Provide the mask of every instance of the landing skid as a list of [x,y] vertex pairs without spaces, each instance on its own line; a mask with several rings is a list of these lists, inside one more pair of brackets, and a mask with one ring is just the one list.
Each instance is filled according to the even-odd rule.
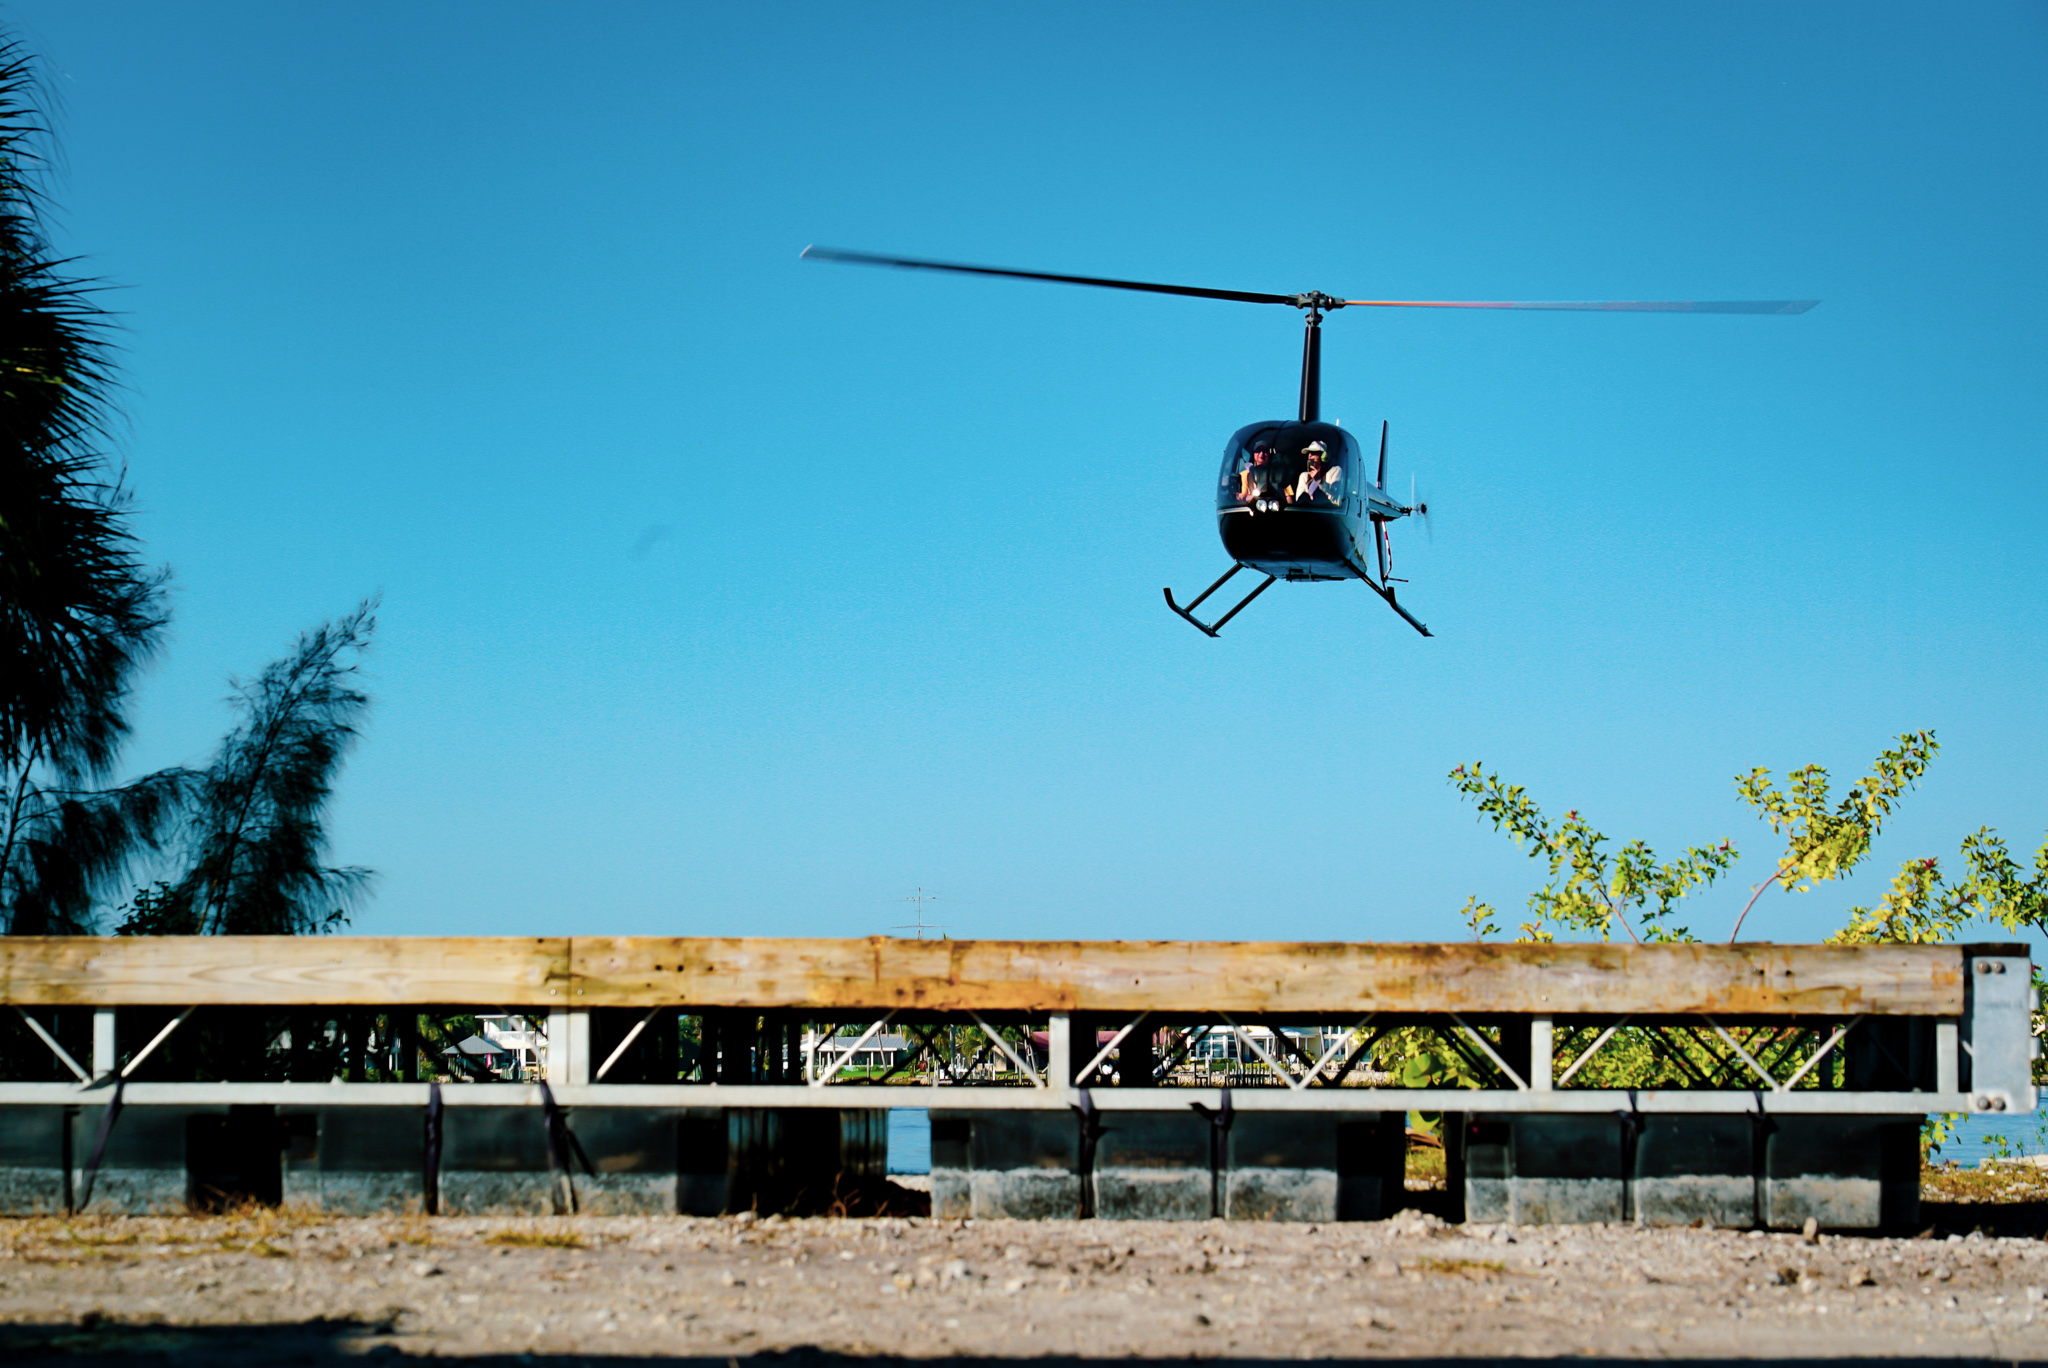
[[1399,604],[1391,587],[1377,582],[1354,561],[1349,563],[1367,587],[1377,594],[1404,620],[1417,630],[1424,637],[1434,637],[1427,627]]
[[1177,603],[1170,588],[1162,589],[1169,608],[1199,630],[1213,638],[1218,636],[1221,628],[1275,582],[1275,576],[1267,575],[1262,583],[1212,624],[1204,624],[1192,614],[1202,603],[1245,567],[1240,564],[1235,564],[1193,601],[1184,608]]
[[1390,607],[1424,637],[1434,636],[1423,623],[1417,619],[1399,604],[1393,592],[1389,588],[1384,588],[1368,579],[1364,582],[1376,593],[1380,595]]

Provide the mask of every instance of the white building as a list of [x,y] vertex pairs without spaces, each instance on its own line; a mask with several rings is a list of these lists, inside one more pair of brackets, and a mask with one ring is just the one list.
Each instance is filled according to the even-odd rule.
[[520,1015],[479,1016],[479,1034],[486,1042],[510,1057],[515,1078],[522,1081],[542,1077],[546,1070],[547,1041],[544,1023]]
[[890,1068],[903,1059],[910,1049],[908,1039],[897,1035],[876,1034],[863,1041],[856,1035],[840,1035],[827,1040],[819,1040],[815,1035],[807,1033],[804,1044],[811,1057],[809,1076],[815,1078],[836,1067],[857,1069]]

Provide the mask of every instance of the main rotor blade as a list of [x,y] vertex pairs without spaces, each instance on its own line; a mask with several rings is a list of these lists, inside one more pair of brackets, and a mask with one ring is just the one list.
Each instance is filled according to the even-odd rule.
[[901,258],[815,246],[806,247],[799,257],[806,259],[1045,281],[1164,294],[1257,303],[1295,305],[1297,300],[1291,295],[1237,291],[1019,270],[919,259]]
[[1802,314],[1817,305],[1817,300],[1771,301],[1588,301],[1566,302],[1506,301],[1433,301],[1345,300],[1345,306],[1465,309],[1715,313],[1728,314]]
[[[1032,271],[874,254],[812,245],[799,254],[804,259],[1054,282],[1180,296],[1305,307],[1313,297],[1272,293],[1239,291]],[[1347,300],[1319,305],[1325,308],[1342,306],[1575,311],[1672,312],[1746,314],[1801,314],[1813,308],[1817,301],[1477,301]]]

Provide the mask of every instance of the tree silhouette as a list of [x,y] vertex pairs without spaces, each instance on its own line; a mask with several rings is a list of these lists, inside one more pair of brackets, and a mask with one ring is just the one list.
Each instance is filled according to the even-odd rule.
[[303,932],[331,928],[368,881],[367,870],[325,867],[322,810],[366,699],[349,681],[373,628],[372,604],[302,637],[295,652],[237,691],[243,717],[206,773],[169,769],[121,787],[103,787],[129,731],[124,706],[136,671],[157,649],[165,619],[162,572],[144,566],[129,521],[128,497],[106,455],[112,384],[107,314],[96,303],[96,282],[71,274],[44,234],[41,175],[49,162],[32,61],[19,45],[0,38],[0,930],[16,934],[88,934],[140,854],[160,849],[175,825],[191,862],[182,878],[138,895],[121,930],[131,934],[183,932]]
[[346,909],[367,888],[372,873],[362,868],[325,866],[324,809],[344,757],[354,742],[368,699],[354,683],[360,657],[374,633],[376,600],[372,597],[346,616],[302,635],[294,651],[236,689],[235,703],[243,715],[209,768],[196,778],[186,836],[191,867],[153,907],[153,926],[130,926],[137,932],[198,934],[304,934],[333,929],[346,920]]
[[190,776],[171,770],[120,789],[99,790],[128,731],[124,708],[135,671],[156,649],[164,619],[163,574],[143,566],[129,523],[127,497],[105,454],[112,382],[105,312],[96,303],[94,282],[70,274],[43,234],[42,174],[49,163],[32,62],[17,44],[0,40],[0,929],[20,934],[89,930],[94,904],[124,878],[134,853],[153,845],[185,794]]

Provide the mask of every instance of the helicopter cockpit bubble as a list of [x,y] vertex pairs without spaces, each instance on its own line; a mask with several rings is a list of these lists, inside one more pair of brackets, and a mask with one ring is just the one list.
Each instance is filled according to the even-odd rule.
[[1218,512],[1270,512],[1288,510],[1341,511],[1346,480],[1362,468],[1360,447],[1349,433],[1331,424],[1275,421],[1247,425],[1234,434],[1226,446],[1218,490]]

